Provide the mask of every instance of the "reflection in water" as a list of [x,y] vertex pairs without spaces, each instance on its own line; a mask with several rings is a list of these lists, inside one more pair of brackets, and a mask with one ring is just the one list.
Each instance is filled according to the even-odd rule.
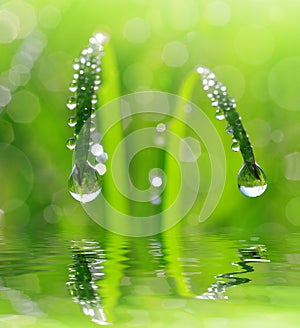
[[[240,258],[240,262],[232,262],[232,265],[236,266],[242,269],[242,271],[236,271],[217,275],[214,277],[218,280],[209,287],[207,292],[195,297],[198,299],[207,299],[211,300],[220,299],[228,299],[228,296],[224,295],[226,288],[235,286],[247,283],[252,280],[248,278],[241,278],[235,276],[237,275],[254,271],[254,268],[247,263],[256,262],[270,262],[267,257],[267,251],[265,245],[257,245],[249,247],[238,249],[238,253]],[[218,279],[225,279],[228,281],[226,282]]]
[[[225,294],[228,287],[232,287],[250,282],[250,278],[238,276],[255,270],[250,262],[268,262],[266,246],[258,245],[238,249],[239,261],[231,263],[238,268],[236,271],[215,275],[216,281],[200,296],[198,292],[204,279],[211,277],[214,261],[206,248],[199,253],[199,239],[195,240],[195,245],[191,245],[191,239],[187,246],[181,238],[175,238],[171,232],[166,232],[162,235],[154,236],[147,239],[130,239],[109,233],[106,239],[107,259],[98,242],[87,240],[73,242],[71,247],[72,253],[72,263],[69,268],[69,279],[67,285],[74,302],[79,303],[84,314],[90,317],[92,321],[100,325],[107,325],[118,321],[119,315],[114,312],[122,300],[136,304],[142,298],[157,295],[161,297],[168,295],[168,300],[179,295],[186,299],[212,300],[229,299]],[[142,308],[135,311],[129,311],[126,319],[131,318],[127,323],[134,325],[149,322],[142,316],[148,310],[144,308],[145,302]],[[108,312],[110,321],[105,317]],[[99,285],[101,292],[101,298],[99,294]],[[141,315],[146,321],[141,320]]]
[[94,241],[83,240],[81,241],[73,241],[71,248],[72,252],[72,263],[69,267],[69,281],[66,283],[74,302],[79,303],[84,314],[91,317],[92,321],[100,325],[107,325],[111,324],[107,320],[104,310],[101,304],[101,299],[97,291],[98,289],[97,281],[103,278],[104,275],[103,270],[103,262],[105,262],[104,252],[100,247],[98,243]]

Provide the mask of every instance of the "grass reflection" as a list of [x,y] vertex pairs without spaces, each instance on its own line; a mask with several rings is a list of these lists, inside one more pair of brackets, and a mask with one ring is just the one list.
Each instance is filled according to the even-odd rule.
[[[72,262],[69,268],[69,279],[67,283],[67,287],[74,302],[79,304],[84,314],[90,317],[93,322],[100,325],[107,325],[118,322],[125,315],[126,321],[130,319],[130,313],[120,313],[118,309],[122,308],[124,301],[134,304],[139,308],[139,304],[146,306],[150,299],[171,299],[175,297],[185,302],[189,299],[206,300],[218,300],[229,299],[226,294],[227,288],[249,283],[252,279],[239,276],[255,271],[252,262],[269,262],[266,247],[262,245],[253,245],[237,249],[240,261],[230,263],[238,270],[215,275],[216,281],[211,284],[207,291],[201,294],[199,292],[214,269],[213,259],[203,264],[201,264],[201,252],[197,251],[197,257],[193,257],[194,253],[190,254],[184,239],[179,237],[178,226],[162,234],[146,238],[130,238],[109,233],[102,247],[99,242],[92,240],[73,241],[71,246]],[[203,248],[204,243],[199,241],[195,243],[199,249]],[[197,249],[193,243],[192,247],[193,252]]]

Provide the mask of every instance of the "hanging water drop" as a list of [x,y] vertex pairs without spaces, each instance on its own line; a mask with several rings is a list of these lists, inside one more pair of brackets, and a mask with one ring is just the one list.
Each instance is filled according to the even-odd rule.
[[226,129],[226,133],[231,134],[233,134],[233,127],[229,124],[227,124]]
[[225,117],[221,109],[217,109],[215,115],[216,119],[220,120],[224,120],[225,118]]
[[97,104],[98,100],[98,98],[96,94],[95,94],[93,95],[92,96],[91,100],[91,104],[94,104],[92,105]]
[[102,188],[102,179],[98,171],[86,160],[85,164],[80,168],[75,164],[69,177],[68,186],[69,191],[73,198],[83,203],[91,202],[91,201],[95,200],[100,193]]
[[69,87],[69,91],[74,93],[75,92],[77,91],[77,87],[76,80],[75,82],[71,82],[70,86]]
[[77,124],[76,117],[77,116],[71,116],[68,121],[68,125],[71,127],[73,127]]
[[90,132],[94,132],[96,130],[96,126],[94,122],[92,120],[90,123]]
[[238,174],[238,185],[240,190],[245,196],[250,197],[257,197],[263,194],[267,187],[267,181],[266,176],[262,168],[256,163],[251,167],[250,168],[244,163]]
[[71,149],[69,150],[74,150],[76,145],[76,141],[75,137],[72,137],[68,139],[66,143],[67,148]]
[[68,109],[72,110],[76,108],[76,97],[72,96],[70,96],[67,100],[66,104],[67,108],[70,108]]
[[237,140],[233,138],[232,141],[231,149],[235,152],[237,152],[241,149],[240,148],[239,144]]

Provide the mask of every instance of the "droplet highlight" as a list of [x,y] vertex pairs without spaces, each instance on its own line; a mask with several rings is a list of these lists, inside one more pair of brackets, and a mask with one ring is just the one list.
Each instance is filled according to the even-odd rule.
[[250,166],[250,168],[244,163],[238,174],[238,185],[240,190],[245,196],[253,198],[262,195],[265,191],[267,187],[267,181],[265,173],[261,167],[256,163],[254,164],[252,168]]
[[68,186],[69,191],[73,198],[82,203],[86,203],[95,200],[100,193],[102,188],[102,179],[97,169],[95,169],[87,160],[85,164],[80,168],[75,164],[69,177]]

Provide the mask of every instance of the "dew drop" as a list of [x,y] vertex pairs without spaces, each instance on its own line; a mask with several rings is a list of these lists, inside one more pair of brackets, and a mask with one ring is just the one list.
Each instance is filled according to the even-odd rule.
[[71,150],[75,149],[76,143],[76,139],[73,137],[72,137],[68,139],[66,143],[67,148],[69,148]]
[[233,134],[233,127],[229,124],[227,124],[226,129],[226,133],[231,134]]
[[97,95],[93,94],[95,95],[92,95],[91,104],[97,104],[98,100]]
[[96,126],[94,122],[91,121],[90,124],[90,132],[94,132],[96,130]]
[[71,127],[73,127],[77,124],[76,117],[77,116],[71,116],[68,121],[68,125]]
[[223,114],[222,110],[218,109],[217,108],[216,113],[215,115],[216,119],[220,120],[224,120],[225,118],[224,114]]
[[238,174],[238,185],[240,190],[245,196],[250,197],[257,197],[263,194],[267,187],[267,181],[266,176],[262,168],[256,163],[254,164],[252,169],[251,169],[244,163]]
[[73,96],[72,96],[68,98],[66,104],[67,108],[71,109],[69,110],[74,110],[76,107],[76,98]]
[[80,202],[85,203],[95,200],[100,193],[102,188],[102,179],[98,171],[87,161],[81,170],[80,170],[76,164],[75,164],[69,177],[68,186],[69,191],[73,198]]
[[232,141],[231,149],[235,152],[237,152],[241,149],[240,148],[239,144],[237,140],[233,138]]

